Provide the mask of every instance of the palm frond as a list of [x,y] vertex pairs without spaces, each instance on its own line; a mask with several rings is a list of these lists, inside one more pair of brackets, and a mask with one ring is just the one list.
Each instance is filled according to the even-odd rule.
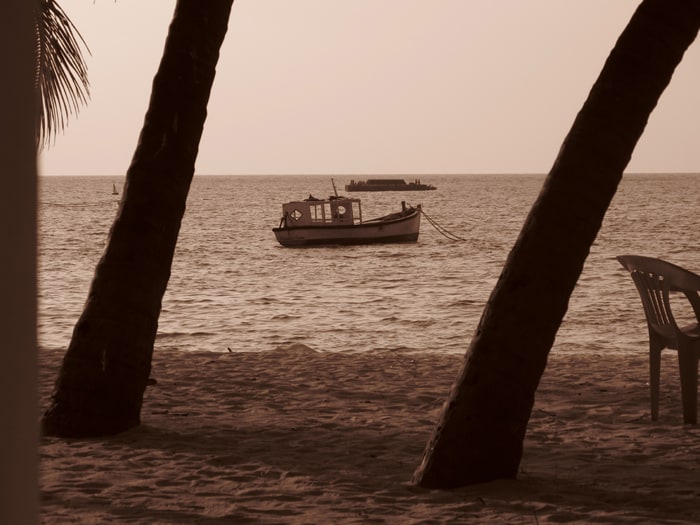
[[36,21],[37,52],[36,61],[36,87],[39,97],[36,128],[37,149],[50,144],[55,137],[56,133],[65,129],[70,115],[77,114],[81,105],[86,104],[89,97],[89,84],[86,65],[81,50],[81,44],[89,54],[89,49],[79,32],[55,0],[40,0]]

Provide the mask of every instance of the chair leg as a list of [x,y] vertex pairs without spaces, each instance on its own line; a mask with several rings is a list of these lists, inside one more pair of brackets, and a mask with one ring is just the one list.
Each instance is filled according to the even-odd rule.
[[660,375],[661,355],[662,347],[658,347],[652,343],[650,346],[649,362],[650,370],[650,389],[651,411],[651,417],[652,421],[656,421],[658,418],[659,406]]
[[698,380],[698,355],[693,351],[686,349],[679,349],[678,353],[683,413],[684,424],[697,424],[697,402]]

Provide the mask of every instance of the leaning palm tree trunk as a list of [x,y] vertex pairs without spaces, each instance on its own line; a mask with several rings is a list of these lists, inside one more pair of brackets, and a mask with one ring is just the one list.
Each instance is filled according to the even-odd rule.
[[700,2],[681,0],[644,0],[618,41],[573,125],[516,242],[487,304],[456,381],[442,412],[440,420],[428,444],[421,464],[414,475],[414,481],[425,487],[446,488],[516,476],[521,458],[524,438],[536,391],[558,328],[566,312],[569,299],[611,200],[649,116],[688,46],[693,42],[700,26]]
[[43,429],[46,434],[78,437],[114,434],[139,424],[142,401],[149,374],[162,299],[169,279],[172,260],[192,178],[220,47],[225,35],[233,0],[178,0],[158,71],[154,79],[150,103],[135,154],[128,170],[123,198],[103,255],[98,264],[84,310],[77,323],[57,380],[51,403],[43,418]]

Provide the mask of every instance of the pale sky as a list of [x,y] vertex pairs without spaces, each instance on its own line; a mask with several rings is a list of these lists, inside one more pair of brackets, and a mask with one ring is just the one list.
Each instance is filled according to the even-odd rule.
[[[564,138],[617,39],[640,0],[237,0],[233,6],[227,37],[222,48],[196,168],[199,174],[382,174],[489,173],[548,173]],[[58,0],[85,38],[92,53],[88,60],[92,99],[40,159],[41,175],[124,175],[133,155],[175,4],[174,0]],[[632,172],[700,172],[700,42],[691,46],[654,113],[627,169]]]

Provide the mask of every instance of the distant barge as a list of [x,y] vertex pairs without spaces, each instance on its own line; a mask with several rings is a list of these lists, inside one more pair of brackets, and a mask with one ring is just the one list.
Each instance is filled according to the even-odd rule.
[[435,186],[428,184],[422,184],[419,179],[407,183],[404,179],[369,179],[365,181],[359,181],[351,180],[350,184],[345,185],[345,191],[351,192],[372,191],[419,191],[436,190]]

